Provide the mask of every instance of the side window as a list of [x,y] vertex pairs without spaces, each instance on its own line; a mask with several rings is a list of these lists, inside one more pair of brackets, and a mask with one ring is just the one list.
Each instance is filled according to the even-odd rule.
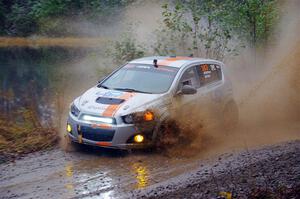
[[222,80],[222,73],[221,68],[219,65],[213,64],[202,64],[196,67],[199,75],[200,83],[201,86],[205,86],[206,85],[217,81]]
[[195,88],[199,88],[200,86],[200,84],[196,69],[195,67],[190,67],[192,68],[187,69],[183,74],[181,78],[178,86],[178,90],[180,90],[181,89],[183,85],[190,85],[194,87]]

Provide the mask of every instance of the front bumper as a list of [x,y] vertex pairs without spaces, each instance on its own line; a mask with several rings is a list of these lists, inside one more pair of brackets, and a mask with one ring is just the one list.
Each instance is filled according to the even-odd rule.
[[[72,131],[68,135],[71,141],[79,143],[88,145],[104,147],[109,148],[128,149],[141,148],[145,148],[149,147],[153,145],[153,129],[155,128],[141,130],[136,126],[132,124],[127,124],[105,125],[99,125],[87,123],[80,121],[76,120],[76,119],[69,115],[67,123],[71,126]],[[145,141],[141,143],[137,143],[133,142],[133,137],[138,134],[142,134],[145,138]]]

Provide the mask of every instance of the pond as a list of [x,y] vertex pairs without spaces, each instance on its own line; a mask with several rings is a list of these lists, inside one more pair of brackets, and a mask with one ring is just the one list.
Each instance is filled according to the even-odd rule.
[[[55,47],[32,48],[24,47],[20,48],[14,47],[12,48],[0,48],[0,117],[4,120],[16,122],[24,121],[26,116],[21,117],[26,111],[30,110],[32,116],[37,120],[35,125],[45,125],[52,126],[52,123],[58,109],[65,108],[67,101],[69,104],[71,99],[88,87],[91,87],[101,76],[101,65],[96,58],[99,51],[92,49],[86,49]],[[68,92],[69,85],[73,85],[72,92]],[[77,84],[81,85],[76,89]]]

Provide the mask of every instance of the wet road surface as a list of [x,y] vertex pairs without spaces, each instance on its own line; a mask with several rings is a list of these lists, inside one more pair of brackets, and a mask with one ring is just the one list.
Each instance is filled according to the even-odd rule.
[[195,166],[194,162],[187,158],[171,158],[155,153],[142,152],[137,154],[126,154],[109,150],[88,148],[90,152],[84,151],[66,153],[58,148],[47,152],[41,152],[32,154],[21,160],[17,160],[16,162],[0,166],[1,170],[1,179],[0,188],[1,198],[77,198],[94,195],[104,198],[121,198],[123,193],[136,189],[140,189],[150,185],[167,179],[189,170]]
[[218,156],[227,152],[234,153],[246,147],[253,147],[265,145],[291,140],[300,139],[299,131],[300,127],[299,123],[292,124],[283,124],[273,125],[272,128],[256,127],[252,129],[243,127],[243,130],[237,130],[236,134],[228,135],[219,140],[212,141],[206,149],[200,148],[189,148],[185,149],[179,148],[176,153],[154,152],[141,152],[127,153],[105,149],[85,147],[81,151],[66,152],[58,147],[48,151],[33,153],[11,163],[0,164],[0,198],[123,198],[129,195],[133,190],[137,191],[159,183],[167,181],[175,177],[192,171],[200,165],[209,166]]

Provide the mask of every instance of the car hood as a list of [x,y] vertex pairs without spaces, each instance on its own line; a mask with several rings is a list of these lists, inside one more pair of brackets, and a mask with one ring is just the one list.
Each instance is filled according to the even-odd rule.
[[148,108],[155,102],[159,101],[163,96],[163,94],[148,94],[132,92],[126,92],[101,88],[95,86],[87,91],[74,102],[78,107],[82,113],[105,116],[110,117],[120,115],[125,115],[133,112],[142,111]]

